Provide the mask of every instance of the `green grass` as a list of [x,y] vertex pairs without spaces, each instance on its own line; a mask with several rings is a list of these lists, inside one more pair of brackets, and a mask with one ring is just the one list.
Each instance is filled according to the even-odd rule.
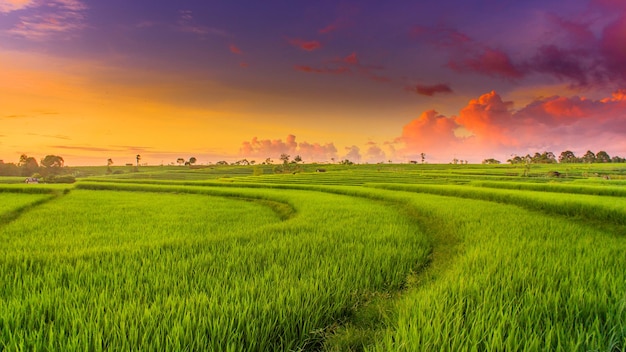
[[[105,349],[278,350],[320,345],[324,329],[349,316],[369,292],[396,290],[404,285],[408,273],[424,262],[428,251],[424,238],[391,208],[366,200],[356,201],[349,197],[300,191],[271,192],[254,189],[227,189],[238,194],[236,199],[197,194],[174,194],[179,190],[162,188],[159,192],[74,190],[64,197],[30,212],[4,228],[1,235],[0,264],[2,280],[0,314],[1,340],[6,349],[100,350]],[[290,199],[298,213],[285,221],[272,209],[244,199]]]
[[[306,165],[298,173],[272,174],[274,165],[258,166],[264,173],[254,177],[254,167],[234,166],[193,169],[182,167],[139,167],[138,171],[105,176],[106,167],[79,169],[83,176],[75,185],[0,185],[0,252],[0,350],[173,350],[254,351],[280,350],[381,351],[479,350],[622,351],[626,346],[626,237],[626,204],[623,179],[626,174],[625,164],[533,165],[525,178],[523,167],[507,165]],[[546,177],[550,171],[559,171],[567,177]],[[321,166],[326,173],[313,172]]]

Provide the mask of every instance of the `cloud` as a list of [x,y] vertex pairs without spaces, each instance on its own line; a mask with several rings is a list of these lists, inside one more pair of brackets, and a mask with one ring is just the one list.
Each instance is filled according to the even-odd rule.
[[332,23],[320,29],[319,28],[318,33],[323,34],[328,34],[335,31],[339,28],[337,23]]
[[229,33],[223,30],[198,24],[194,21],[193,12],[190,10],[179,10],[179,18],[176,27],[177,31],[195,34],[201,36],[212,35],[226,37],[224,36],[229,36]]
[[33,136],[37,136],[42,137],[59,139],[66,140],[71,140],[71,138],[67,136],[63,135],[51,135],[43,134],[31,133],[27,133],[27,135]]
[[368,162],[378,163],[381,162],[385,162],[387,161],[387,157],[385,153],[376,143],[370,142],[365,154],[365,156]]
[[486,48],[479,53],[472,56],[450,61],[447,66],[452,69],[459,72],[474,72],[490,76],[500,77],[510,79],[518,79],[523,77],[524,73],[519,67],[514,64],[508,54],[500,50],[490,48]]
[[609,97],[597,100],[576,96],[568,97],[554,96],[535,100],[517,110],[513,110],[513,103],[504,100],[495,92],[486,93],[475,99],[471,99],[465,107],[460,110],[458,116],[445,117],[432,110],[424,112],[420,117],[412,121],[403,128],[401,136],[395,140],[395,144],[401,144],[400,155],[407,157],[424,152],[430,155],[446,155],[449,161],[455,154],[464,159],[470,154],[476,162],[499,153],[506,157],[509,153],[524,154],[539,151],[552,151],[556,153],[568,149],[583,151],[590,149],[597,150],[603,149],[613,153],[622,154],[626,152],[626,145],[623,141],[623,137],[626,132],[626,88],[617,91]]
[[567,80],[575,82],[578,86],[585,86],[588,84],[587,69],[583,67],[580,59],[581,53],[565,50],[552,45],[548,45],[539,48],[536,56],[532,59],[531,64],[532,69],[536,72],[550,74],[561,80]]
[[[54,148],[70,150],[75,150],[93,152],[116,152],[139,153],[149,153],[154,152],[152,147],[134,146],[126,146],[122,145],[120,146],[98,147],[79,145],[69,146],[71,145],[54,145],[49,148]],[[50,137],[55,137],[53,136],[47,136]]]
[[327,161],[337,157],[337,150],[333,143],[328,143],[324,144],[303,142],[298,144],[298,148],[297,153],[302,157],[304,161]]
[[31,7],[36,5],[36,0],[0,0],[0,13],[8,13],[14,11],[21,10],[26,8]]
[[349,55],[343,58],[342,61],[349,64],[353,64],[354,65],[359,64],[359,60],[358,60],[356,52],[354,52]]
[[255,137],[250,141],[244,141],[240,149],[239,154],[245,157],[278,158],[282,153],[287,154],[293,157],[300,155],[304,161],[326,161],[337,157],[337,150],[333,143],[325,143],[327,144],[305,142],[297,143],[295,135],[288,135],[285,141],[278,139],[274,140],[266,139],[262,140]]
[[434,110],[430,110],[422,113],[420,117],[413,120],[403,127],[402,134],[396,141],[404,144],[408,149],[420,152],[428,151],[444,147],[456,146],[458,139],[453,132],[459,127],[453,118],[449,118],[439,114]]
[[578,88],[593,86],[605,87],[612,83],[616,89],[626,84],[626,71],[624,67],[626,60],[626,32],[626,1],[597,0],[591,2],[590,11],[602,13],[609,9],[616,17],[606,17],[608,22],[574,20],[551,14],[544,15],[538,25],[545,25],[544,36],[538,38],[526,47],[513,51],[495,47],[473,39],[455,29],[442,26],[433,27],[421,26],[414,26],[409,33],[412,38],[425,41],[450,56],[446,66],[452,70],[461,73],[471,73],[517,81],[532,76],[549,76]]
[[78,0],[52,0],[44,2],[29,2],[28,6],[37,8],[37,14],[20,16],[17,24],[6,32],[14,35],[21,36],[31,40],[45,40],[54,37],[62,36],[70,37],[80,30],[86,27],[85,13],[87,6]]
[[360,153],[360,148],[354,145],[350,147],[346,147],[345,149],[347,153],[343,156],[343,159],[346,159],[351,161],[355,163],[360,163],[362,158],[362,157]]
[[242,51],[234,44],[230,44],[229,48],[231,52],[231,53],[238,54],[238,55],[242,54]]
[[606,68],[610,76],[617,76],[622,82],[626,82],[626,45],[623,43],[626,43],[626,12],[610,24],[603,30],[600,45],[601,51]]
[[313,51],[321,48],[321,44],[318,40],[307,41],[297,38],[295,39],[288,39],[288,42],[292,45],[306,51]]
[[306,65],[297,65],[293,67],[297,71],[308,73],[325,74],[333,74],[337,75],[344,74],[348,74],[352,72],[348,67],[343,67],[343,66],[335,68],[322,67],[318,68],[313,67]]
[[426,96],[432,96],[437,93],[451,93],[453,92],[449,85],[445,84],[425,85],[419,85],[414,86],[409,86],[405,87],[405,90],[415,92],[418,94]]

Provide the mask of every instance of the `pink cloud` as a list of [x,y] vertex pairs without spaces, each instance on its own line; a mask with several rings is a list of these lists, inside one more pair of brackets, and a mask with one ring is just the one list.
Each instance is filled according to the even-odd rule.
[[0,6],[0,10],[22,9],[28,7],[38,7],[37,14],[20,16],[17,24],[7,32],[9,33],[33,40],[44,40],[54,37],[62,36],[71,37],[75,36],[78,31],[86,27],[84,11],[88,8],[80,0],[52,0],[45,2],[21,1],[12,1],[4,2],[4,6]]
[[352,53],[344,58],[343,59],[342,61],[349,64],[358,64],[359,62],[359,61],[355,52]]
[[289,135],[284,142],[280,139],[274,140],[259,140],[256,136],[250,141],[243,142],[240,150],[240,154],[246,157],[277,158],[282,154],[289,154],[293,159],[296,155],[300,155],[304,161],[326,161],[337,157],[337,150],[333,143],[328,143],[324,144],[303,142],[297,144],[295,135]]
[[615,75],[621,78],[622,82],[626,82],[626,13],[620,17],[604,29],[600,43],[601,51],[608,70],[610,75]]
[[1,0],[0,3],[0,13],[6,13],[10,12],[24,9],[29,7],[36,6],[36,1],[34,0]]
[[[555,96],[536,100],[518,110],[512,110],[513,103],[505,101],[495,92],[487,93],[469,101],[456,117],[447,117],[439,115],[434,111],[427,111],[404,127],[401,136],[394,141],[402,145],[401,154],[406,156],[424,152],[430,155],[436,154],[452,156],[473,155],[476,162],[499,153],[507,158],[508,153],[524,154],[539,151],[551,151],[557,153],[567,149],[587,151],[588,149],[599,150],[603,149],[613,153],[622,155],[626,154],[626,143],[622,140],[626,130],[626,89],[616,91],[611,97],[598,100],[589,99],[582,97],[563,97]],[[465,130],[464,134],[456,134],[459,128]]]
[[338,29],[338,25],[336,23],[332,23],[323,28],[318,30],[318,33],[323,34],[328,34],[337,30]]
[[295,39],[289,39],[288,42],[292,45],[306,51],[313,51],[321,48],[321,44],[318,40],[307,41],[297,38]]
[[424,85],[419,85],[414,86],[409,86],[405,87],[405,90],[415,92],[418,94],[426,96],[432,96],[437,93],[452,93],[452,89],[446,84]]
[[489,48],[485,48],[482,52],[472,57],[468,57],[456,60],[452,60],[448,63],[448,67],[459,72],[475,72],[490,76],[497,76],[510,79],[518,79],[524,77],[524,72],[514,64],[508,54],[500,50]]
[[345,148],[346,152],[342,159],[346,159],[351,161],[355,163],[360,163],[362,158],[361,154],[360,153],[360,148],[354,145],[353,146]]
[[325,74],[333,74],[337,75],[350,73],[352,71],[347,67],[342,66],[335,68],[329,68],[325,67],[317,68],[306,65],[297,65],[293,67],[297,71],[308,73]]
[[238,54],[238,55],[242,54],[242,52],[235,44],[231,44],[230,43],[229,48],[231,52],[231,53]]

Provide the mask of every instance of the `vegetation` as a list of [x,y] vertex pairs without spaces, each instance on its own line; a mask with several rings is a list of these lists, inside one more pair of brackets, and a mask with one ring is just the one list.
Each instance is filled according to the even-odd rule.
[[597,162],[599,151],[592,163],[529,163],[471,165],[463,163],[440,165],[426,163],[365,165],[342,163],[322,166],[308,164],[284,154],[278,165],[267,162],[197,168],[142,166],[136,173],[112,163],[96,168],[71,168],[79,181],[72,185],[0,184],[0,350],[181,350],[248,351],[289,350],[370,351],[487,350],[620,351],[626,349],[626,265],[622,257],[626,249],[626,164]]

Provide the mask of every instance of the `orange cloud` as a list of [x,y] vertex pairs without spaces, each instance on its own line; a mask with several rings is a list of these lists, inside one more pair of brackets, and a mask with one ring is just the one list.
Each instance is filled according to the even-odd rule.
[[294,39],[289,39],[288,42],[292,45],[306,51],[313,51],[318,49],[322,46],[320,42],[316,40],[308,41],[303,40],[298,38]]
[[516,144],[514,139],[510,137],[509,132],[514,124],[512,117],[512,102],[504,102],[496,92],[492,91],[479,97],[478,99],[473,99],[461,110],[459,115],[454,121],[469,131],[473,133],[475,137],[485,143],[494,143],[506,145]]
[[419,118],[413,120],[408,124],[403,127],[401,136],[397,141],[402,143],[411,150],[427,151],[443,147],[447,148],[457,143],[458,139],[453,132],[459,127],[453,118],[449,118],[439,114],[434,110],[424,111]]
[[[623,137],[626,132],[626,89],[616,91],[611,97],[599,100],[595,100],[578,97],[563,97],[555,96],[536,100],[518,110],[512,110],[512,102],[506,102],[495,92],[490,92],[468,102],[467,106],[461,109],[458,116],[449,118],[438,114],[434,111],[427,111],[404,127],[401,136],[394,141],[405,146],[399,152],[407,158],[423,151],[429,155],[456,155],[464,159],[470,154],[475,162],[499,153],[505,161],[511,153],[524,154],[539,151],[552,151],[556,153],[568,149],[581,153],[589,149],[602,149],[622,155],[626,152],[626,144]],[[459,128],[472,135],[460,135]]]

